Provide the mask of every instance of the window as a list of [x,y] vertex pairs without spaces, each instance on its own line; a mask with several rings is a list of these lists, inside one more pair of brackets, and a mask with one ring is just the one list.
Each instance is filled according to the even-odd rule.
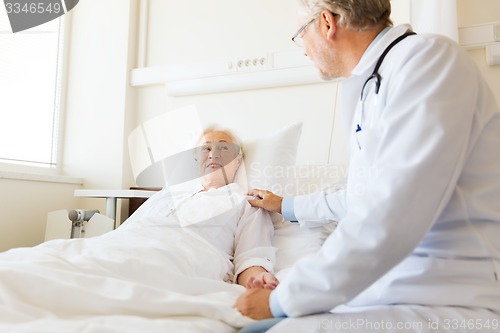
[[8,163],[18,165],[40,166],[46,168],[56,168],[58,159],[59,109],[61,90],[61,81],[62,55],[64,35],[64,16],[27,30],[16,33],[12,33],[9,20],[4,6],[0,5],[0,159],[0,163]]

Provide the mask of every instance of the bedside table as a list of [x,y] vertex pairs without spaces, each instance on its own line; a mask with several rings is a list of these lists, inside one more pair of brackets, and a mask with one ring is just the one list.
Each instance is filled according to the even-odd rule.
[[152,188],[148,188],[147,190],[143,189],[118,190],[102,189],[76,189],[74,192],[74,196],[78,197],[99,198],[106,198],[106,208],[105,215],[116,221],[116,209],[117,199],[128,199],[139,198],[146,199],[150,197],[160,189]]

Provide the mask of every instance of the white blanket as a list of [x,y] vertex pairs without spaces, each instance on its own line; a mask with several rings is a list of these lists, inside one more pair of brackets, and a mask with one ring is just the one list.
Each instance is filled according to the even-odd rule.
[[230,263],[220,252],[193,232],[183,228],[169,228],[157,223],[120,228],[97,238],[49,241],[34,248],[13,249],[0,255],[0,332],[48,332],[52,333],[91,332],[149,332],[233,332],[252,321],[232,308],[237,296],[245,289],[241,286],[223,282],[221,276],[225,275]]

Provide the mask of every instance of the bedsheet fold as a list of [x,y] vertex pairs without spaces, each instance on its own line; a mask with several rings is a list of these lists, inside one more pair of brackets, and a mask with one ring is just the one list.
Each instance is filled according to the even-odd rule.
[[131,224],[96,238],[49,241],[33,248],[14,249],[0,254],[0,332],[65,332],[198,332],[232,332],[252,321],[232,308],[237,296],[244,290],[242,286],[231,284],[223,281],[232,266],[230,259],[190,230],[166,226],[156,219],[139,225]]

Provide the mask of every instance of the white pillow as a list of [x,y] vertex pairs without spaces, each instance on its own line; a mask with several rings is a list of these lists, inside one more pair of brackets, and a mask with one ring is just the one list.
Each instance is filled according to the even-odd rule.
[[279,195],[284,195],[286,187],[294,180],[287,177],[287,168],[293,167],[296,162],[297,149],[301,134],[302,127],[302,123],[294,123],[274,133],[269,134],[247,142],[243,142],[244,160],[238,171],[236,181],[243,189],[249,189],[256,188],[269,190]]
[[280,228],[275,229],[273,240],[273,244],[277,249],[276,258],[276,262],[274,266],[274,271],[279,281],[287,274],[289,270],[299,259],[317,252],[329,235],[333,232],[337,225],[334,221],[321,226],[311,228],[287,221],[282,224]]
[[[318,224],[317,222],[303,221],[300,223],[292,223],[284,221],[278,224],[274,215],[273,220],[275,231],[272,245],[278,249],[276,256],[275,273],[279,280],[282,280],[296,261],[304,257],[312,254],[319,250],[325,240],[334,230],[336,226],[336,222],[332,222],[324,224]],[[323,191],[331,193],[343,188],[347,171],[341,166],[329,165],[297,165],[290,169],[288,174],[292,176],[294,183],[287,186],[285,195],[303,195],[319,191]]]
[[305,195],[320,191],[330,193],[332,193],[340,189],[345,187],[345,183],[347,178],[347,170],[345,166],[328,164],[308,164],[306,165],[296,165],[289,170],[289,175],[294,179],[292,184],[287,187],[285,195],[290,196],[301,195]]

